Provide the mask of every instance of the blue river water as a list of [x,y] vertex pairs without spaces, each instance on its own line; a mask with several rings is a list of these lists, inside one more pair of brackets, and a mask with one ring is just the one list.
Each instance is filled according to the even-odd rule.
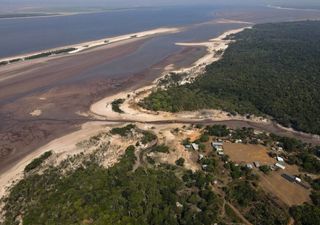
[[115,36],[135,32],[161,27],[169,27],[180,26],[203,22],[215,18],[214,13],[219,8],[213,7],[173,7],[171,8],[146,8],[122,11],[106,12],[99,13],[81,14],[67,16],[26,18],[4,19],[0,19],[0,58],[22,54],[52,48],[98,39],[111,36]]

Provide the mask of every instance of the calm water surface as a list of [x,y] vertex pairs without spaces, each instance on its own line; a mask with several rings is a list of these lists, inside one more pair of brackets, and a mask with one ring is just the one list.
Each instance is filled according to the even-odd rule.
[[177,8],[171,8],[137,9],[133,10],[97,13],[55,17],[39,18],[7,19],[0,19],[0,57],[6,57],[51,48],[87,41],[99,39],[110,36],[114,36],[156,28],[165,26],[174,27],[206,21],[214,18],[214,13],[218,8],[195,7]]

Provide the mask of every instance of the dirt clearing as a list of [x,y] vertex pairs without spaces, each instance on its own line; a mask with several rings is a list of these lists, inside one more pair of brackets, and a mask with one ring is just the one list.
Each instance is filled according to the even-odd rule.
[[270,165],[276,163],[276,160],[272,158],[267,154],[267,148],[261,145],[246,144],[236,143],[224,143],[223,147],[226,154],[230,157],[231,161],[238,163],[247,163],[258,162],[262,165]]

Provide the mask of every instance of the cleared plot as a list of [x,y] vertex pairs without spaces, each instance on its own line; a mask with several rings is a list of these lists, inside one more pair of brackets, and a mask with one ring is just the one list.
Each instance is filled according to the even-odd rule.
[[293,183],[287,180],[280,175],[284,174],[297,175],[299,174],[298,168],[295,166],[286,165],[286,169],[272,172],[268,175],[261,173],[260,176],[260,185],[265,191],[273,193],[276,196],[289,206],[302,204],[305,202],[310,202],[309,194],[310,196],[310,190],[304,188],[297,183]]
[[226,154],[230,157],[231,161],[238,163],[247,163],[258,162],[262,165],[269,165],[273,164],[277,161],[276,160],[272,158],[267,154],[267,150],[264,146],[260,145],[247,144],[235,143],[224,143],[223,147]]

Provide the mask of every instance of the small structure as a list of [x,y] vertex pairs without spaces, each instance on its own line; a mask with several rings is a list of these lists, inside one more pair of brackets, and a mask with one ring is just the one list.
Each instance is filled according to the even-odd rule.
[[284,170],[285,168],[285,166],[284,165],[280,163],[276,163],[275,166],[279,168]]
[[247,165],[246,163],[246,167],[250,169],[253,169],[253,165],[249,163]]
[[180,202],[176,202],[176,207],[181,208],[183,208],[183,206]]
[[191,147],[191,145],[185,145],[186,150],[187,149],[190,149]]
[[214,148],[217,150],[215,151],[219,151],[217,152],[222,151],[223,151],[223,150],[222,146],[218,146]]
[[236,138],[235,143],[242,143],[242,140],[241,139],[237,139]]
[[199,154],[199,160],[203,159],[204,157],[204,155],[203,154]]
[[281,157],[277,156],[276,159],[278,162],[284,162],[284,159]]
[[256,168],[259,168],[260,167],[260,163],[256,161],[253,163]]
[[197,151],[199,150],[199,145],[195,143],[192,143],[191,145],[194,150]]
[[218,154],[220,156],[224,156],[225,155],[223,151],[219,151]]
[[303,182],[302,181],[299,177],[295,177],[295,181],[299,183]]
[[213,142],[211,143],[212,147],[214,147],[215,148],[219,146],[222,147],[223,146],[223,142]]
[[291,175],[287,174],[282,174],[281,176],[287,180],[292,183],[295,182],[295,177]]
[[202,166],[203,171],[204,170],[209,166],[205,164],[203,165]]
[[282,147],[278,147],[277,150],[279,151],[283,151],[283,148]]

